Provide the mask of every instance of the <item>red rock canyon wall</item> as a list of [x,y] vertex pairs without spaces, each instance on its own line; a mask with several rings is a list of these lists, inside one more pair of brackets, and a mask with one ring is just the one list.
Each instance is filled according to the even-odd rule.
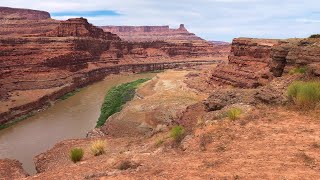
[[131,72],[136,72],[177,67],[186,66],[199,63],[213,63],[213,61],[206,61],[217,59],[222,56],[218,53],[207,49],[193,43],[179,43],[159,41],[147,42],[129,42],[123,41],[116,35],[109,32],[105,32],[101,29],[89,24],[87,20],[83,18],[76,18],[65,21],[57,21],[51,19],[42,12],[33,11],[33,15],[23,16],[25,10],[14,9],[8,13],[0,12],[3,17],[12,16],[18,17],[22,14],[20,18],[7,19],[0,27],[0,87],[0,124],[4,123],[16,117],[26,114],[35,109],[45,106],[48,102],[56,99],[60,96],[77,88],[102,79],[108,74],[126,71]]

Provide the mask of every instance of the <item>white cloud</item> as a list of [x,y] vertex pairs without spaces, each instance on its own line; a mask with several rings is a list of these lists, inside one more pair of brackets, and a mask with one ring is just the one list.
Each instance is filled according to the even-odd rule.
[[[184,23],[188,29],[206,39],[231,41],[232,38],[242,36],[266,38],[275,38],[306,37],[313,33],[318,33],[320,18],[320,1],[316,0],[307,0],[303,1],[299,0],[200,0],[121,0],[93,0],[89,1],[83,0],[57,0],[53,1],[45,0],[31,0],[27,1],[23,0],[1,0],[0,6],[4,6],[25,8],[38,9],[53,12],[76,11],[113,10],[123,15],[121,16],[108,16],[86,17],[92,23],[98,25],[169,25],[173,27],[178,27],[180,23]],[[54,18],[64,19],[68,17],[55,17]]]

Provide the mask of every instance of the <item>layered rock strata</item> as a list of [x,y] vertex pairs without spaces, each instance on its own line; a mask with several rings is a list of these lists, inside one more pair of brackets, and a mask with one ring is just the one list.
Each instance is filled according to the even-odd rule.
[[202,39],[194,34],[189,32],[182,23],[178,29],[172,29],[168,27],[170,26],[101,26],[102,29],[107,32],[111,32],[116,34],[120,36],[121,38],[127,41],[139,42],[154,41],[167,41],[172,40],[176,41],[181,40],[181,41],[190,40],[188,41],[197,40],[202,40]]
[[288,73],[291,69],[299,67],[305,67],[312,75],[320,76],[320,38],[291,39],[281,40],[260,39],[244,38],[237,38],[232,41],[231,53],[229,56],[229,64],[220,65],[214,70],[208,82],[223,85],[230,85],[238,87],[249,88],[265,85],[274,77],[280,77],[284,73]]
[[269,65],[271,61],[271,54],[273,46],[279,43],[279,40],[267,39],[238,38],[237,38],[232,41],[231,53],[228,58],[228,64],[219,65],[213,72],[210,78],[209,82],[212,83],[224,85],[226,84],[238,87],[247,88],[257,87],[261,85],[265,85],[271,79],[271,75],[269,72]]
[[0,36],[33,36],[38,34],[45,33],[50,31],[59,25],[60,21],[51,19],[50,15],[48,12],[26,9],[20,9],[4,7],[0,7],[0,25],[1,23],[0,32]]
[[272,50],[272,62],[270,66],[272,74],[277,77],[282,76],[283,72],[287,72],[291,69],[297,67],[307,67],[315,76],[320,76],[320,38],[308,38],[304,39],[293,39],[283,40],[276,46]]
[[187,47],[193,47],[197,50],[190,52],[192,54],[196,53],[201,54],[202,58],[213,59],[211,58],[217,57],[224,58],[228,56],[230,49],[230,45],[227,43],[213,44],[197,36],[193,33],[190,33],[182,23],[178,29],[172,29],[168,26],[102,26],[101,28],[105,31],[114,33],[120,36],[120,38],[126,41],[133,42],[145,42],[162,41],[176,44],[185,48],[180,50],[188,54],[188,49]]

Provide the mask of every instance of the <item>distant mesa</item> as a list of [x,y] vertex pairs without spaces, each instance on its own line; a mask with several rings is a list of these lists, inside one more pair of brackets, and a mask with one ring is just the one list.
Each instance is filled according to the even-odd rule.
[[49,13],[44,11],[33,10],[27,9],[23,9],[4,7],[0,7],[0,25],[1,23],[0,32],[0,37],[1,35],[12,36],[33,36],[38,34],[42,34],[52,30],[53,29],[57,26],[59,25],[60,21],[51,19],[51,17]]
[[99,38],[107,40],[121,40],[118,36],[109,32],[105,32],[101,29],[96,27],[89,23],[88,23],[87,19],[80,17],[82,18],[72,18],[65,21],[60,22],[59,26],[54,29],[54,30],[47,33],[46,32],[46,36],[59,37],[67,37],[71,36],[76,37],[84,37]]
[[25,9],[21,9],[6,7],[0,7],[0,21],[1,19],[10,20],[42,20],[51,18],[50,14],[48,12],[35,10]]
[[185,28],[184,24],[180,24],[179,28],[177,29],[172,29],[168,26],[101,26],[101,27],[104,31],[114,33],[120,36],[121,39],[128,41],[140,42],[153,41],[203,41],[203,39],[190,32]]
[[229,45],[232,43],[221,41],[207,41],[210,43],[214,45]]

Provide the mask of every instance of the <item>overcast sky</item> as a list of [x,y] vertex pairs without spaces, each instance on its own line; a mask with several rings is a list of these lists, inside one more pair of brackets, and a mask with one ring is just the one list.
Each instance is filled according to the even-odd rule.
[[230,41],[235,37],[283,38],[296,37],[305,37],[315,33],[320,33],[320,0],[89,0],[5,0],[0,0],[0,6],[4,6],[20,8],[28,8],[48,11],[52,14],[52,18],[59,19],[66,19],[70,17],[77,17],[82,16],[88,19],[92,23],[96,25],[169,25],[175,29],[183,22],[189,31],[195,33],[199,36],[208,40],[217,40]]

